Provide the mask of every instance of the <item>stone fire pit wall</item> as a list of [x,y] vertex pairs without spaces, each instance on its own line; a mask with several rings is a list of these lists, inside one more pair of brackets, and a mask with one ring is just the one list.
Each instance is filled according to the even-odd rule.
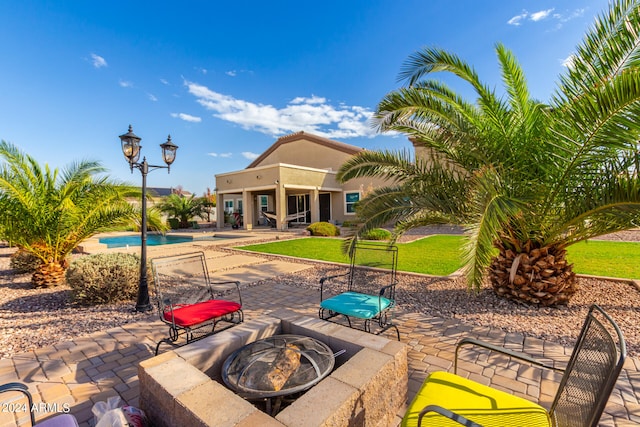
[[[385,427],[394,424],[394,419],[405,403],[407,391],[407,347],[397,341],[359,331],[285,310],[281,310],[259,319],[252,320],[193,343],[159,355],[139,363],[140,405],[150,418],[154,426],[166,427],[185,426],[195,427],[208,426],[276,427],[347,426],[374,426]],[[336,359],[336,370],[272,418],[225,387],[221,379],[221,369],[225,359],[234,351],[246,344],[276,334],[298,334],[312,337],[325,343],[335,352],[344,349],[345,353]]]

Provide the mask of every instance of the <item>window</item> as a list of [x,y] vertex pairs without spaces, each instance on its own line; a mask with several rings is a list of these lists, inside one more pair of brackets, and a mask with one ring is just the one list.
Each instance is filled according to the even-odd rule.
[[237,204],[237,211],[239,214],[243,214],[243,206],[242,199],[238,199],[236,200]]
[[355,214],[355,205],[360,199],[360,192],[346,192],[344,193],[345,197],[345,213],[348,214]]
[[259,202],[259,210],[263,212],[268,211],[268,196],[266,195],[260,195],[258,196]]
[[224,211],[227,213],[232,214],[234,211],[234,204],[233,200],[225,200],[224,203]]

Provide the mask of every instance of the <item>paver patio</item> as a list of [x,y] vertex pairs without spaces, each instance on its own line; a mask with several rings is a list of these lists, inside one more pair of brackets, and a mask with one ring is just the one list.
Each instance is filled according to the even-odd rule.
[[[119,396],[129,405],[138,406],[138,388],[137,363],[152,356],[157,341],[166,336],[167,328],[159,321],[141,321],[22,354],[0,361],[0,383],[19,381],[27,383],[34,395],[35,401],[49,404],[68,405],[82,427],[93,426],[91,408],[95,402],[106,401],[108,397]],[[396,318],[402,341],[409,345],[409,400],[430,371],[453,369],[454,344],[463,336],[472,336],[489,340],[537,356],[559,360],[567,360],[572,350],[553,343],[489,328],[464,325],[455,320],[436,318],[413,312],[405,312],[399,307]],[[460,371],[475,380],[539,402],[548,407],[559,379],[557,374],[549,374],[539,369],[510,363],[500,358],[480,355],[474,360],[466,360],[460,364]],[[263,284],[243,287],[243,300],[246,319],[252,319],[284,307],[305,315],[318,316],[319,290],[294,287],[268,280]],[[601,421],[601,425],[622,427],[640,424],[640,359],[629,358],[613,392]],[[305,267],[301,264],[269,262],[261,267],[251,262],[223,271],[226,276],[242,280],[244,284]],[[14,426],[13,414],[2,412],[0,416],[0,426]],[[52,414],[43,412],[36,417],[42,420]]]

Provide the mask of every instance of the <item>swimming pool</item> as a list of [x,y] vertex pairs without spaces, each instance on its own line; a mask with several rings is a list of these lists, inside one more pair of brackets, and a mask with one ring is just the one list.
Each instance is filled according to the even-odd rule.
[[[126,236],[119,236],[99,238],[99,243],[107,245],[107,248],[117,248],[131,246],[141,246],[141,235],[128,235]],[[194,241],[192,237],[188,236],[160,235],[162,234],[151,234],[147,236],[147,245],[152,246],[172,244],[190,242]]]

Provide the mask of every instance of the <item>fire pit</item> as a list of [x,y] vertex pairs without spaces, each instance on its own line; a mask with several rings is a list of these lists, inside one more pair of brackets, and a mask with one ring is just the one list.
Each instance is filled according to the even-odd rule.
[[222,369],[222,377],[225,384],[240,396],[248,400],[266,400],[266,412],[270,415],[276,414],[286,397],[295,395],[308,389],[317,383],[330,373],[334,366],[334,356],[332,350],[325,344],[313,338],[299,335],[275,335],[246,345],[232,353],[226,360]]
[[[139,404],[155,427],[185,426],[194,427],[304,427],[339,426],[391,426],[405,403],[408,383],[407,346],[393,339],[377,336],[283,309],[245,322],[232,328],[141,362],[139,366],[140,395]],[[327,367],[325,377],[307,389],[281,398],[295,401],[285,405],[273,416],[260,408],[263,402],[250,402],[240,396],[244,391],[235,391],[224,383],[222,376],[224,364],[231,355],[247,345],[279,335],[294,335],[308,337],[327,346],[319,346],[332,356],[319,364],[317,372],[324,373],[323,363],[334,363],[333,371]],[[292,381],[307,362],[306,355],[300,354],[300,367],[283,382],[280,376],[281,390],[294,388]],[[291,358],[291,352],[283,352],[280,371],[293,370],[297,357]],[[279,396],[267,398],[273,400],[274,407]],[[310,354],[317,350],[303,350]],[[245,385],[253,381],[242,380]]]

